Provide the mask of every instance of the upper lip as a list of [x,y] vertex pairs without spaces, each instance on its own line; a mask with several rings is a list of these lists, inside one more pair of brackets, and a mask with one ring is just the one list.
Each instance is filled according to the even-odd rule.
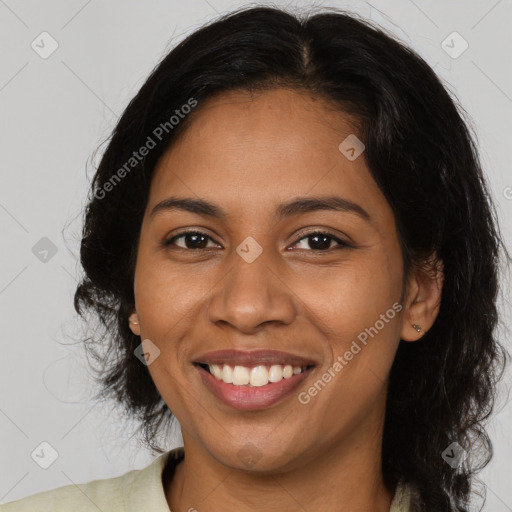
[[245,366],[251,367],[261,365],[282,365],[305,366],[315,365],[315,362],[309,358],[294,354],[276,350],[260,349],[249,351],[245,351],[232,349],[224,350],[211,351],[198,356],[193,362],[203,364],[227,364]]

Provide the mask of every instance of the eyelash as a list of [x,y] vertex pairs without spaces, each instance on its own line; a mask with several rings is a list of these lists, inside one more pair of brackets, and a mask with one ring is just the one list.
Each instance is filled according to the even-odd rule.
[[[338,243],[338,248],[352,248],[353,246],[330,233],[331,232],[319,230],[320,231],[314,231],[306,234],[301,232],[300,237],[293,245],[297,244],[303,240],[318,235],[324,235]],[[187,235],[200,235],[212,240],[212,238],[206,233],[199,231],[184,231],[164,241],[163,246],[168,249],[173,243],[174,241]],[[307,252],[325,253],[337,248],[330,248],[325,250],[317,249],[309,249]],[[196,249],[191,249],[180,247],[178,249],[189,251],[205,250],[210,248]]]

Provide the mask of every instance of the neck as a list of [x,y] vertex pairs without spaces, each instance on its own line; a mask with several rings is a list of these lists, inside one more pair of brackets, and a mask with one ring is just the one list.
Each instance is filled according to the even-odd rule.
[[194,511],[208,510],[214,512],[228,510],[259,512],[275,512],[284,510],[309,510],[320,509],[325,512],[365,512],[369,510],[376,512],[389,512],[393,495],[384,485],[381,467],[381,435],[368,436],[367,431],[363,443],[360,429],[355,436],[340,443],[325,445],[302,455],[291,470],[260,472],[240,470],[225,466],[198,445],[184,435],[185,457],[164,485],[168,505],[173,512],[181,510]]

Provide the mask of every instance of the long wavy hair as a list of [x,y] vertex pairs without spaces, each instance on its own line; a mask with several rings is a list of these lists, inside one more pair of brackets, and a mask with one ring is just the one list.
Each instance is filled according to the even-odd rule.
[[[401,341],[391,370],[382,445],[382,470],[386,485],[392,490],[402,480],[418,488],[422,511],[465,511],[470,499],[475,473],[489,463],[493,449],[483,424],[493,410],[497,384],[507,361],[507,353],[496,337],[498,284],[503,246],[494,209],[480,165],[475,135],[468,117],[425,61],[414,51],[376,25],[336,9],[298,15],[271,7],[244,8],[210,23],[191,34],[162,59],[124,111],[108,142],[92,182],[86,209],[80,252],[84,275],[75,292],[75,308],[81,316],[99,319],[99,331],[84,341],[102,391],[95,398],[113,398],[124,406],[123,410],[140,422],[144,442],[158,453],[164,451],[157,441],[158,434],[173,418],[145,367],[133,354],[141,339],[128,328],[128,317],[134,307],[134,271],[140,230],[155,164],[209,97],[231,90],[263,91],[281,86],[304,91],[329,101],[334,107],[356,119],[368,169],[394,211],[406,271],[435,251],[444,264],[444,284],[439,314],[432,328],[415,344]],[[440,454],[455,441],[469,454],[460,467],[452,468]],[[156,147],[135,159],[132,153],[149,144],[149,137]],[[194,110],[183,107],[196,102]],[[179,123],[169,121],[179,114]]]

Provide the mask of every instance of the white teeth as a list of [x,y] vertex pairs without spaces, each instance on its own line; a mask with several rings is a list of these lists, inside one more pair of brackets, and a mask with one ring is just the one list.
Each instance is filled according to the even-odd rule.
[[249,372],[248,368],[241,366],[235,366],[233,371],[232,378],[232,383],[235,385],[245,385],[249,384],[250,379]]
[[273,383],[278,382],[283,379],[283,370],[281,365],[273,365],[270,367],[269,376],[269,381]]
[[250,375],[250,384],[253,386],[262,386],[268,384],[269,380],[269,375],[267,370],[265,366],[258,366],[251,369]]
[[287,379],[291,377],[293,374],[293,367],[290,365],[286,365],[283,370],[283,377]]
[[222,371],[222,380],[226,383],[232,383],[233,381],[233,371],[229,365],[224,365]]
[[269,383],[276,383],[283,379],[288,379],[303,372],[305,369],[299,366],[285,365],[273,365],[269,367],[262,365],[251,368],[239,365],[232,367],[226,364],[222,365],[214,364],[209,366],[210,373],[216,378],[226,383],[241,386],[248,385],[254,387],[264,386]]
[[217,379],[222,380],[223,372],[223,370],[216,364],[214,364],[209,366],[210,371]]

